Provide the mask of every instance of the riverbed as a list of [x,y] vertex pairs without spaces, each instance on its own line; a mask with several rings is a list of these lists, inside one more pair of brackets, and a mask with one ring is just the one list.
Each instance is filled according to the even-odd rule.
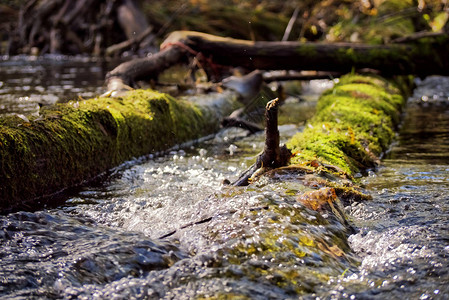
[[[263,149],[264,134],[249,135],[240,129],[225,129],[209,140],[182,148],[176,148],[164,154],[153,154],[130,161],[113,170],[99,180],[64,195],[63,204],[35,211],[13,213],[0,217],[0,299],[58,298],[77,299],[188,299],[206,297],[246,297],[254,299],[406,299],[448,299],[449,232],[447,228],[449,216],[449,79],[444,77],[430,77],[417,82],[418,86],[408,103],[396,140],[378,168],[362,178],[362,185],[374,200],[353,203],[345,208],[352,226],[348,227],[338,219],[309,210],[296,202],[296,195],[309,189],[293,180],[279,182],[265,181],[246,188],[232,188],[225,184],[226,180],[232,181],[255,160],[255,155]],[[288,119],[280,128],[281,139],[285,141],[302,128],[318,93],[333,83],[328,81],[315,81],[303,86],[303,94],[290,98],[288,104],[304,112],[303,117]],[[32,113],[47,94],[51,95],[50,88],[45,88],[24,106],[13,106],[8,113]],[[87,97],[100,93],[101,83],[97,82],[84,90],[74,90]],[[33,79],[26,72],[17,83],[35,89]],[[9,96],[13,93],[12,83],[2,79],[1,89]],[[32,97],[15,87],[20,97]]]

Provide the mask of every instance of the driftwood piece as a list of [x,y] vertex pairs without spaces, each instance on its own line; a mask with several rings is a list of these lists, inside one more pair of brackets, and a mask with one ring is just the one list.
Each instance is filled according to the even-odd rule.
[[215,39],[199,35],[192,35],[185,41],[186,45],[212,59],[217,64],[238,66],[250,69],[275,70],[317,70],[324,71],[349,72],[353,69],[369,68],[378,70],[387,75],[402,74],[417,74],[422,75],[438,73],[443,74],[448,74],[448,68],[449,63],[446,55],[448,46],[447,42],[442,49],[436,46],[428,48],[417,45],[373,45],[342,43],[331,44],[292,42],[251,42],[239,40],[231,40]]
[[[128,62],[125,68],[122,64],[108,74],[107,81],[114,77],[127,83],[134,81],[136,76],[143,77],[156,77],[164,68],[180,62],[172,59],[168,60],[160,57],[176,57],[180,60],[187,56],[200,56],[204,64],[215,68],[219,65],[241,67],[251,70],[310,70],[346,73],[356,69],[373,69],[386,76],[402,74],[412,74],[422,76],[433,74],[449,75],[449,58],[446,54],[449,49],[449,39],[447,35],[431,44],[427,43],[376,45],[345,43],[336,43],[332,44],[304,42],[255,42],[221,37],[197,32],[185,31],[175,31],[162,43],[160,56],[155,56],[144,59]],[[131,71],[135,68],[139,69],[139,72]],[[146,70],[145,66],[150,66]]]
[[341,77],[343,74],[339,72],[325,72],[322,71],[318,72],[302,73],[300,72],[280,74],[263,74],[263,81],[266,83],[284,81],[291,81],[295,80],[300,81],[306,81],[320,79],[331,79]]
[[289,161],[291,154],[289,150],[285,146],[279,147],[280,139],[278,127],[278,109],[280,102],[278,98],[276,98],[268,103],[266,109],[265,115],[266,121],[266,130],[265,128],[266,136],[264,150],[261,156],[261,167],[276,168],[287,165]]
[[443,31],[435,32],[424,31],[420,31],[422,32],[417,32],[411,35],[406,36],[395,39],[390,42],[395,43],[407,43],[416,41],[420,39],[427,38],[437,38],[447,36],[447,35],[448,34]]
[[241,128],[248,131],[251,135],[255,133],[263,130],[260,126],[252,122],[239,117],[234,117],[228,116],[230,117],[226,117],[222,120],[221,125],[224,127],[236,127]]
[[171,48],[149,57],[135,59],[121,64],[106,75],[106,83],[109,90],[119,90],[121,86],[125,86],[130,85],[138,79],[143,77],[148,78],[152,78],[157,77],[158,74],[167,68],[180,62],[185,58],[184,51],[177,48]]
[[105,53],[106,56],[112,56],[125,50],[133,46],[134,45],[138,45],[146,38],[151,35],[153,31],[153,27],[149,25],[149,27],[137,36],[131,38],[125,41],[110,46],[106,48]]

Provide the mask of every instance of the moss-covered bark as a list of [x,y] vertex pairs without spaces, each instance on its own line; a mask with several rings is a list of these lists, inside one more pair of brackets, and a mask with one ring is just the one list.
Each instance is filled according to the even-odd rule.
[[394,136],[394,130],[400,119],[400,113],[405,101],[400,89],[387,81],[378,77],[353,75],[348,75],[341,78],[334,88],[324,93],[320,98],[317,105],[317,113],[308,123],[308,125],[304,131],[296,135],[289,141],[288,145],[296,155],[292,160],[292,164],[315,165],[333,165],[346,174],[351,175],[360,171],[375,167],[381,155],[389,146]]
[[236,106],[236,97],[226,93],[219,96],[213,105],[196,105],[185,101],[177,100],[167,95],[148,90],[134,90],[122,98],[99,98],[57,105],[42,109],[39,116],[25,120],[16,116],[0,119],[0,209],[9,209],[80,183],[93,177],[131,158],[166,149],[177,144],[211,133],[218,129],[219,124],[217,117],[229,114]]

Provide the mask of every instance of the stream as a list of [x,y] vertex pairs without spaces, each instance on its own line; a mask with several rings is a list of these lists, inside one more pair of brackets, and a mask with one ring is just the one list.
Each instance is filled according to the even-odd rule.
[[[0,299],[185,299],[213,297],[227,299],[441,299],[449,299],[449,221],[449,77],[429,77],[421,81],[409,100],[397,138],[378,169],[361,179],[363,187],[373,196],[373,200],[353,203],[345,209],[354,228],[349,228],[338,218],[307,209],[296,201],[296,195],[311,190],[291,178],[262,181],[248,187],[232,188],[223,183],[227,180],[232,181],[255,160],[255,155],[263,149],[264,134],[248,135],[240,129],[223,129],[214,138],[187,147],[174,149],[163,155],[153,154],[127,162],[111,171],[100,181],[83,186],[67,194],[62,205],[31,212],[22,211],[0,216]],[[45,85],[30,75],[29,69],[54,69],[45,61],[26,67],[22,65],[13,68],[16,75],[7,77],[12,71],[1,62],[0,81],[0,107],[3,114],[33,112],[39,103],[77,94],[87,97],[100,93],[100,79],[78,86],[78,77],[62,76],[65,72],[71,74],[92,64],[61,60],[57,76],[70,80],[72,88],[64,89],[61,81]],[[329,81],[313,81],[304,85],[301,96],[288,100],[286,111],[294,109],[303,113],[296,118],[286,119],[279,129],[284,142],[301,129],[304,121],[313,114],[313,106],[319,93],[333,84]],[[98,78],[103,78],[103,69],[98,67]],[[67,89],[74,93],[67,96]]]
[[45,55],[37,57],[28,56],[0,57],[0,115],[16,114],[33,114],[38,112],[40,105],[48,105],[63,101],[68,101],[81,98],[88,99],[104,92],[103,85],[105,76],[107,72],[115,67],[120,62],[114,61],[104,61],[91,57],[55,55]]

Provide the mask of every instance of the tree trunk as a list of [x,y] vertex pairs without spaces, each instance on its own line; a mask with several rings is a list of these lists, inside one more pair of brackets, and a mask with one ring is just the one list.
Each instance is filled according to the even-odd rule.
[[372,45],[347,43],[324,44],[320,43],[286,42],[256,42],[220,37],[202,33],[187,31],[177,31],[170,34],[161,46],[161,52],[154,56],[135,60],[119,66],[107,75],[107,82],[114,78],[118,78],[128,84],[132,82],[136,77],[157,77],[158,73],[169,66],[177,63],[186,56],[195,56],[202,61],[202,65],[216,70],[217,65],[243,67],[249,70],[259,69],[264,70],[306,70],[327,71],[347,73],[355,69],[373,69],[385,76],[405,74],[424,76],[434,74],[449,75],[449,57],[445,54],[449,53],[449,40],[447,35],[429,41],[406,44]]

